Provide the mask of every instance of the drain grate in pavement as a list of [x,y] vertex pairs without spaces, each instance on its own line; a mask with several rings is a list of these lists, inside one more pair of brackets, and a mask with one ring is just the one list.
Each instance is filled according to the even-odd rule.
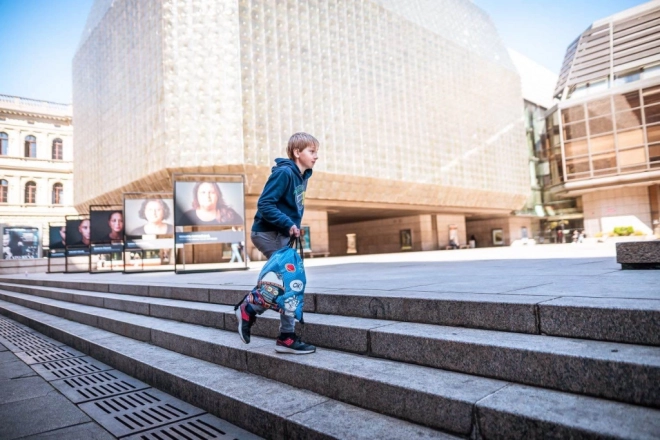
[[139,381],[116,370],[111,370],[98,373],[64,379],[51,382],[51,384],[70,400],[75,403],[81,403],[149,388],[149,385]]
[[85,356],[84,354],[75,350],[61,347],[47,347],[34,350],[29,350],[15,354],[24,361],[28,365],[32,364],[49,362],[53,361]]
[[209,414],[205,414],[191,419],[153,429],[142,433],[127,437],[122,440],[196,440],[219,439],[225,440],[241,438],[242,439],[258,439],[259,437],[253,435],[223,420],[217,418]]
[[95,373],[102,371],[110,370],[110,367],[90,357],[83,357],[79,358],[73,358],[50,362],[32,365],[33,369],[46,380],[50,381]]
[[116,437],[121,437],[149,430],[196,416],[201,415],[204,411],[170,396],[155,389],[145,390],[81,404],[78,406],[86,413]]
[[5,345],[13,351],[23,351],[39,349],[53,348],[57,348],[58,344],[48,339],[38,336],[15,325],[4,325],[2,329],[0,329],[0,337],[6,342]]

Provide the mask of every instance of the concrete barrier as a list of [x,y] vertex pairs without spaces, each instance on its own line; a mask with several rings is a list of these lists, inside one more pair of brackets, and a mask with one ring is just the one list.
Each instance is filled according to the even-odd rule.
[[639,269],[660,269],[660,240],[654,240],[652,241],[641,241],[622,243],[617,243],[616,248],[617,262],[622,265],[622,270]]

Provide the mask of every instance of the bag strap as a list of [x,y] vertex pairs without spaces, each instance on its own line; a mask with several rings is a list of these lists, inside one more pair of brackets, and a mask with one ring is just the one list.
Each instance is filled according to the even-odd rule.
[[298,252],[302,261],[304,261],[304,253],[303,249],[302,240],[298,237],[292,235],[289,240],[288,247],[293,248],[295,248]]

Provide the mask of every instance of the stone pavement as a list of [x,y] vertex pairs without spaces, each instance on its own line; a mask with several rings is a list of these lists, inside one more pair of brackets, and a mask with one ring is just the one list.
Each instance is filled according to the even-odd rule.
[[[431,438],[449,438],[441,430],[464,436],[525,438],[524,425],[531,436],[553,432],[569,436],[632,438],[660,438],[657,379],[660,368],[660,271],[623,271],[616,261],[613,243],[495,248],[310,259],[306,260],[307,290],[314,306],[304,335],[324,349],[310,357],[285,358],[272,354],[272,341],[256,336],[250,347],[237,343],[231,303],[252,287],[263,262],[252,262],[250,271],[175,274],[171,273],[119,274],[30,274],[26,277],[0,277],[0,308],[34,324],[46,319],[54,334],[73,335],[82,347],[92,347],[112,360],[182,394],[244,422],[243,405],[254,406],[222,381],[209,379],[209,373],[240,382],[244,370],[256,375],[265,388],[277,390],[290,385],[315,392],[291,390],[299,399],[286,415],[279,414],[293,403],[274,400],[274,411],[263,416],[268,423],[286,423],[273,437],[287,438],[286,433],[323,433],[331,437],[372,438],[376,430],[339,431],[317,407],[346,417],[345,423],[360,425],[360,420],[370,416],[388,439],[428,427],[441,431],[422,431]],[[259,321],[254,334],[272,338],[277,332],[277,317],[266,314]],[[81,421],[63,404],[61,421],[72,426],[94,426],[90,421]],[[0,363],[0,388],[3,374],[23,374],[10,371],[21,366],[13,359]],[[233,412],[213,405],[220,398],[241,409]],[[394,405],[403,390],[414,404]],[[423,413],[415,412],[421,401],[433,398]],[[308,377],[321,379],[291,382],[306,370]],[[160,372],[156,358],[172,366]],[[421,424],[409,427],[391,416]],[[268,433],[272,426],[265,424],[254,432]],[[77,321],[75,325],[41,312]],[[342,305],[351,306],[350,314],[343,313]],[[0,421],[5,407],[0,399]]]
[[[370,294],[417,297],[433,297],[451,294],[588,297],[593,298],[628,298],[660,300],[660,271],[621,271],[621,265],[616,263],[616,251],[613,243],[553,245],[554,244],[519,247],[487,248],[305,259],[308,282],[305,292],[324,293],[349,292],[362,295]],[[264,262],[249,263],[250,271],[241,271],[177,274],[171,272],[135,274],[108,273],[88,274],[28,274],[28,278],[102,283],[106,282],[142,285],[161,285],[165,286],[248,289],[252,287]],[[12,275],[0,278],[16,278]]]
[[[22,439],[27,440],[110,440],[129,437],[121,433],[127,431],[119,417],[114,420],[95,407],[99,401],[92,403],[93,398],[122,396],[157,397],[158,403],[141,412],[143,417],[153,417],[164,413],[162,408],[166,405],[187,411],[184,417],[171,417],[171,424],[148,431],[143,429],[138,438],[168,438],[180,431],[197,438],[221,438],[220,433],[234,439],[248,439],[255,440],[259,438],[184,402],[153,389],[149,386],[35,331],[8,319],[0,317],[0,440]],[[111,403],[122,405],[121,401]]]

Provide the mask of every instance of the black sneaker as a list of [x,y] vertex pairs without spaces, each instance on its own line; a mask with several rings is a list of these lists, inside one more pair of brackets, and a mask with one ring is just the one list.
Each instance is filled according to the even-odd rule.
[[248,304],[245,301],[235,308],[235,313],[237,318],[238,324],[238,332],[240,337],[244,343],[249,344],[250,342],[251,328],[256,320],[256,314],[252,314],[247,311],[246,308]]
[[275,351],[279,353],[304,354],[308,354],[316,352],[316,346],[302,342],[298,336],[293,333],[283,333],[277,338]]

